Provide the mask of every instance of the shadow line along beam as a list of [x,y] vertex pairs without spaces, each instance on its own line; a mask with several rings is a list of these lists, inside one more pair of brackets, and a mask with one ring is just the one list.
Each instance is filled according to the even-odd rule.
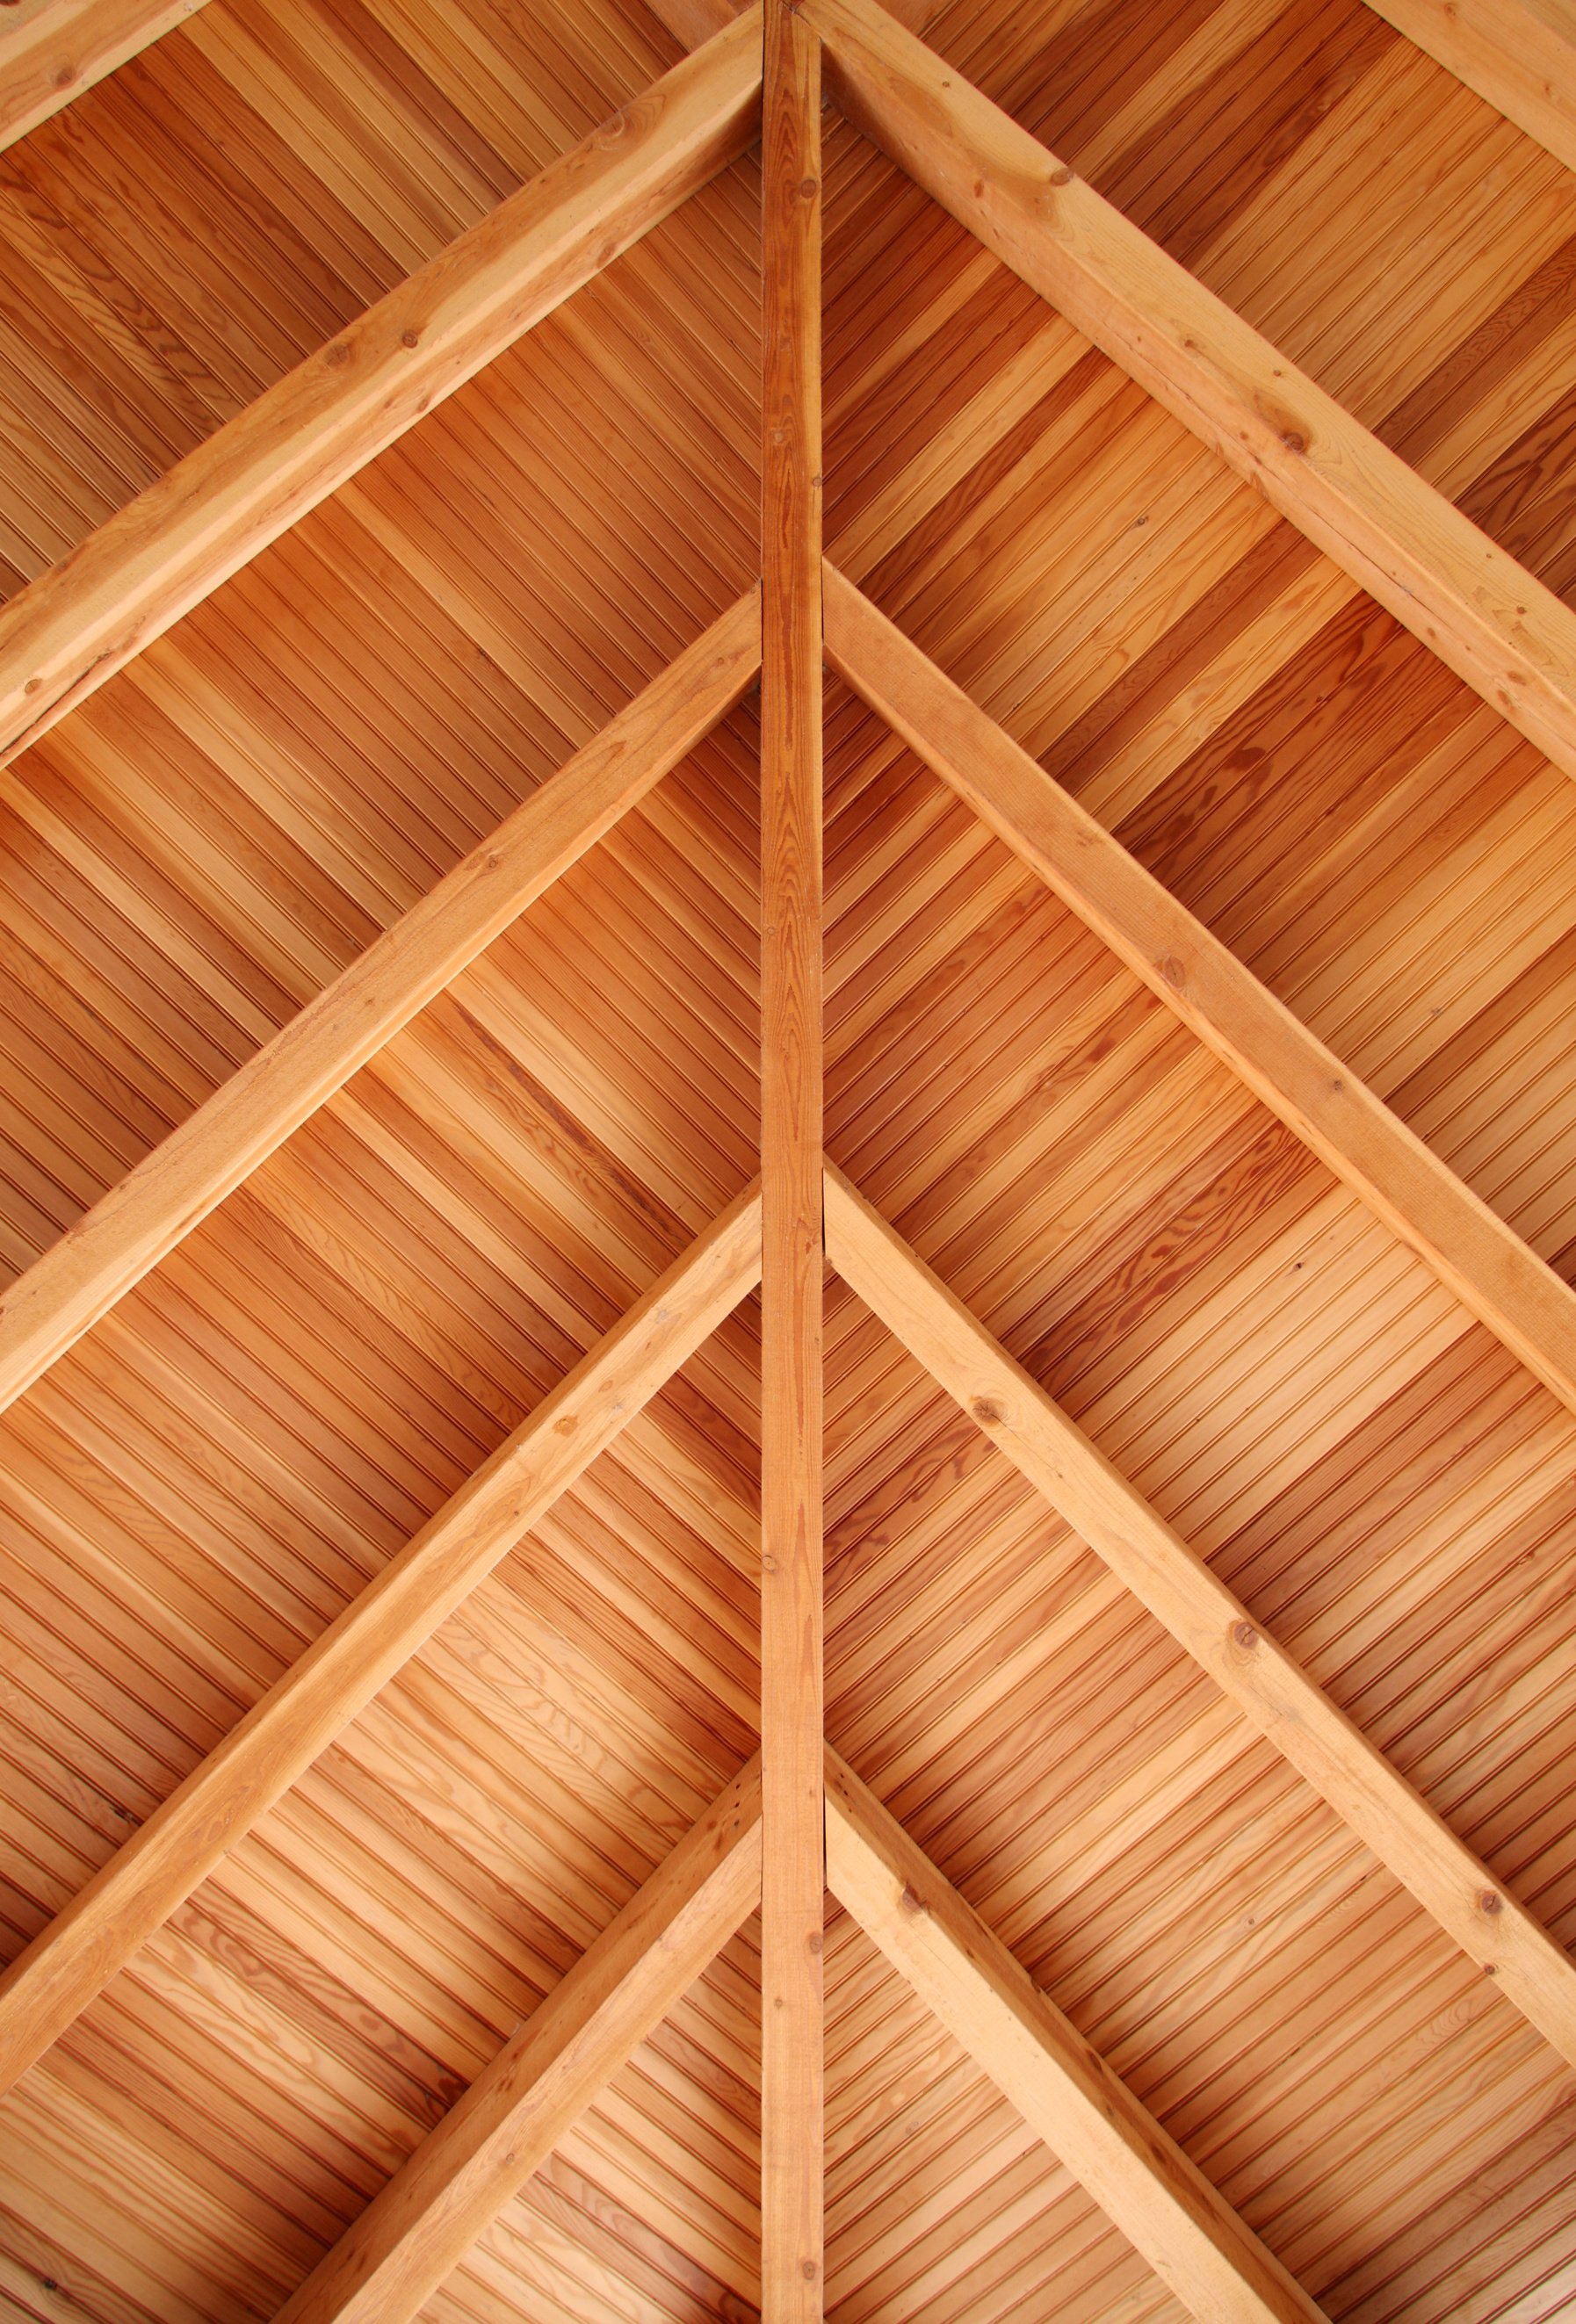
[[60,2036],[119,1969],[577,1479],[760,1280],[760,1195],[753,1185],[730,1205],[374,1579],[0,1977],[0,2096]]
[[1565,165],[1576,169],[1576,13],[1569,0],[1368,0],[1378,14]]

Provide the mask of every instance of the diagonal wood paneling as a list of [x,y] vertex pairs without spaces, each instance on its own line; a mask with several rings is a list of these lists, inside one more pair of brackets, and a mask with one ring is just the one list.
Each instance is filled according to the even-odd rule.
[[[757,729],[746,706],[14,1416],[0,1488],[0,1910],[11,1950],[757,1164]],[[1569,1424],[963,811],[835,687],[827,693],[827,1121],[833,1152],[1496,1868],[1567,1941],[1576,1933]],[[758,202],[737,168],[64,724],[10,778],[0,858],[0,1222],[10,1270],[43,1245],[751,579],[757,564]],[[882,605],[1363,1073],[1562,1271],[1576,1272],[1571,789],[844,126],[825,138],[826,541]],[[1570,2303],[1576,2243],[1569,2083],[1342,1832],[872,1324],[834,1292],[827,1315],[828,1708],[834,1739],[1335,2318],[1543,2324]],[[0,2313],[204,2324],[270,2312],[754,1742],[759,1353],[752,1310],[696,1361],[32,2077],[3,2122]],[[639,1],[223,0],[6,155],[0,173],[0,583],[11,590],[677,51]],[[960,0],[907,18],[1567,596],[1576,194],[1548,156],[1351,0]],[[839,1918],[827,1928],[829,2313],[852,2323],[1170,2318],[1118,2239]],[[757,1939],[724,1956],[429,2310],[436,2317],[749,2319],[757,2299]]]

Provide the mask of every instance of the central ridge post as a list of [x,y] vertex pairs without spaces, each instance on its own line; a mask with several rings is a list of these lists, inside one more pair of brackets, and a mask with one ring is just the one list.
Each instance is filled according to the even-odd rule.
[[823,1603],[822,1603],[822,475],[821,474],[820,192],[820,43],[788,0],[764,0],[762,724],[762,2303],[765,2324],[808,2324],[823,2316],[823,1928],[825,1909]]

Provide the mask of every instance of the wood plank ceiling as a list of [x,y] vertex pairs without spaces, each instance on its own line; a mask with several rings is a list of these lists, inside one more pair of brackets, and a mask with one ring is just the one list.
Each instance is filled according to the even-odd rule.
[[[252,2318],[996,2324],[1237,2316],[1533,2324],[1576,2313],[1576,68],[1554,0],[769,0],[765,203],[760,25],[714,0],[20,0],[0,53],[0,2315],[60,2324],[244,2324]],[[823,1521],[829,1895],[810,1950],[819,1796],[816,1512]],[[828,571],[821,867],[815,859],[817,528]],[[829,1157],[818,1478],[816,1293],[820,1144]]]

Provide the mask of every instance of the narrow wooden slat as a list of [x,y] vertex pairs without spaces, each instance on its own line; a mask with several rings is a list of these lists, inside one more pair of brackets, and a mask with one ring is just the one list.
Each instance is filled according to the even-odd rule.
[[1415,1251],[1450,1289],[1570,1407],[1576,1411],[1576,1295],[1190,912],[847,580],[829,566],[825,584],[828,658],[855,690],[1263,1101]]
[[822,2315],[823,1926],[824,1915],[822,1498],[822,1105],[821,890],[822,754],[820,293],[820,44],[788,0],[767,0],[763,111],[762,1093],[762,1545],[763,2023],[762,2298],[765,2324],[806,2324]]
[[740,698],[755,678],[760,659],[760,593],[752,590],[277,1035],[20,1277],[0,1305],[0,1410],[14,1400],[473,960],[681,759]]
[[830,1260],[877,1315],[1367,1845],[1557,2050],[1576,2064],[1576,1964],[1289,1655],[1257,1628],[1240,1600],[831,1164],[826,1167],[826,1226]]
[[0,612],[0,752],[24,747],[236,570],[679,205],[749,144],[755,133],[760,75],[760,18],[753,12],[717,35],[456,241],[183,459]]
[[829,82],[844,112],[962,223],[1227,462],[1569,775],[1576,776],[1576,615],[1240,318],[873,0],[805,0],[806,13],[826,42]]
[[726,1788],[532,2016],[527,2020],[278,2314],[278,2324],[408,2324],[465,2254],[760,1903],[760,1772],[754,1761]]
[[27,2069],[226,1854],[359,1712],[680,1367],[760,1279],[760,1196],[753,1186],[732,1204],[387,1566],[15,1961],[0,1983],[0,2094]]
[[134,56],[196,14],[206,0],[24,0],[8,23],[0,19],[0,152],[11,145]]
[[926,2005],[1184,2304],[1206,2324],[1313,2324],[1322,2311],[1058,2008],[1036,1987],[1010,1952],[830,1745],[826,1754],[827,1872],[830,1889]]
[[1568,167],[1576,168],[1576,12],[1567,0],[1368,0],[1376,12]]

